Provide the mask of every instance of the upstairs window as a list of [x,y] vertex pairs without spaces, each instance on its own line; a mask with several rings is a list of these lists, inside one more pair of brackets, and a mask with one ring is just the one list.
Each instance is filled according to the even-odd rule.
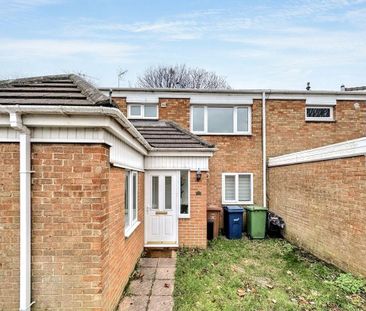
[[305,109],[305,120],[308,121],[333,121],[334,119],[333,109],[335,109],[331,106],[320,107],[318,106],[307,106]]
[[191,131],[197,134],[230,135],[247,135],[251,134],[251,107],[240,107],[200,106],[192,106],[191,113]]
[[158,117],[158,105],[156,104],[129,104],[128,107],[128,118],[133,119],[157,119]]
[[249,173],[224,173],[222,176],[222,204],[253,204],[253,174]]

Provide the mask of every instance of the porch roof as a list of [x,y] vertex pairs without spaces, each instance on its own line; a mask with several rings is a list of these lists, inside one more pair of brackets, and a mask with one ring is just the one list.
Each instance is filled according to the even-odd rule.
[[210,148],[214,148],[215,146],[207,142],[183,128],[174,122],[170,121],[162,120],[130,120],[135,127],[152,147],[157,148],[171,149],[184,148],[205,149]]

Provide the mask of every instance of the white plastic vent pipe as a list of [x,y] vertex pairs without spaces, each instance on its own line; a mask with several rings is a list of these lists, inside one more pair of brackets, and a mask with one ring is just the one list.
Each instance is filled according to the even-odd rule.
[[10,113],[10,126],[19,132],[20,172],[20,289],[19,296],[20,300],[19,309],[21,311],[28,311],[33,303],[31,303],[31,169],[31,153],[30,132],[28,128],[23,125],[21,117],[18,113]]
[[267,92],[263,91],[262,96],[262,170],[263,178],[262,176],[263,182],[262,186],[263,190],[263,206],[267,208],[267,164],[266,160],[267,156],[266,147],[266,93]]

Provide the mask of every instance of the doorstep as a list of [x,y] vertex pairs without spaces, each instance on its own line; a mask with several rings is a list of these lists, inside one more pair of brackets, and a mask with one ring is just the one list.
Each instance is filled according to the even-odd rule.
[[172,311],[174,302],[173,297],[176,263],[176,258],[141,258],[139,262],[138,267],[134,274],[137,276],[137,279],[131,280],[125,296],[122,300],[119,306],[119,311],[138,311],[142,310],[153,311]]

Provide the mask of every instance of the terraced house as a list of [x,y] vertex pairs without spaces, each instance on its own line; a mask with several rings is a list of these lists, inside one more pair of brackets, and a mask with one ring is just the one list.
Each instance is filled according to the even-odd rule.
[[46,310],[114,310],[142,251],[150,248],[207,247],[207,214],[209,210],[221,210],[223,205],[264,205],[283,217],[286,223],[286,238],[345,270],[366,276],[366,229],[364,224],[366,219],[366,91],[219,90],[145,89],[97,89],[76,75],[57,75],[0,82],[0,237],[0,309],[9,310]]

